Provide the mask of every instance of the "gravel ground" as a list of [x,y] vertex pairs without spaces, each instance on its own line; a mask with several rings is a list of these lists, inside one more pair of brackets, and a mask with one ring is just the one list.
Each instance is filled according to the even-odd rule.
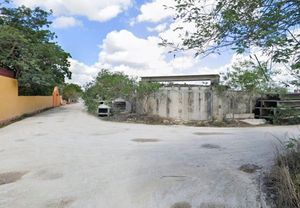
[[[182,126],[166,126],[105,122],[86,113],[80,103],[51,110],[15,123],[0,129],[0,208],[141,208],[250,208],[263,206],[259,185],[259,179],[261,172],[270,167],[273,161],[277,138],[284,138],[286,133],[296,134],[300,131],[297,126],[283,127],[231,128],[202,128]],[[242,171],[246,164],[256,168],[252,171]]]

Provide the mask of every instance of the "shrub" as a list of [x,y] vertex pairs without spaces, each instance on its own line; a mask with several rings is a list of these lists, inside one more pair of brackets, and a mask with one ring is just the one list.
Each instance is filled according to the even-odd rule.
[[273,123],[273,124],[280,125],[291,125],[300,124],[300,116],[298,111],[292,108],[286,108],[284,109],[278,109],[272,119]]
[[279,154],[279,150],[275,165],[267,176],[265,182],[267,190],[267,195],[272,202],[274,207],[283,208],[300,208],[300,146],[299,139],[290,138],[288,142],[282,143],[285,149],[284,154]]
[[98,102],[101,100],[105,100],[108,104],[115,99],[120,98],[126,99],[131,102],[135,102],[137,98],[141,98],[146,97],[146,98],[157,91],[160,87],[160,83],[142,82],[138,82],[137,79],[128,76],[121,72],[112,72],[106,69],[102,69],[98,74],[94,81],[85,86],[85,90],[83,94],[83,98],[88,111],[92,113],[96,113],[97,111]]

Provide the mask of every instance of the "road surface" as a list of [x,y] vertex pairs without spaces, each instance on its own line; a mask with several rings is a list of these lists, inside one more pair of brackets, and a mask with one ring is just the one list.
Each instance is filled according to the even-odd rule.
[[[295,126],[287,127],[231,128],[206,128],[179,126],[165,126],[106,122],[85,113],[81,104],[75,104],[51,110],[15,123],[0,129],[0,208],[7,208],[183,208],[249,208],[262,206],[259,178],[262,171],[272,164],[275,150],[274,145],[278,142],[276,137],[283,138],[286,133],[297,134],[299,129]],[[239,167],[245,164],[254,164],[263,168],[252,174],[241,171]]]

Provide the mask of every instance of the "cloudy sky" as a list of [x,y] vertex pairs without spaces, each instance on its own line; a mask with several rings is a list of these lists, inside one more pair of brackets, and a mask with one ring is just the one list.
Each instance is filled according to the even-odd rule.
[[230,52],[223,53],[222,55],[213,55],[209,56],[204,59],[194,57],[192,52],[176,55],[176,57],[168,53],[169,49],[158,45],[161,37],[166,38],[175,42],[179,40],[178,35],[173,31],[177,23],[172,20],[173,12],[165,9],[164,5],[172,6],[175,0],[86,0],[82,1],[76,0],[14,0],[14,5],[25,5],[29,7],[39,6],[48,10],[53,9],[53,23],[51,28],[58,36],[57,42],[67,51],[72,54],[71,65],[71,70],[73,74],[72,82],[83,85],[93,79],[101,68],[107,68],[113,71],[121,71],[133,76],[162,75],[216,73],[225,70],[236,57]]

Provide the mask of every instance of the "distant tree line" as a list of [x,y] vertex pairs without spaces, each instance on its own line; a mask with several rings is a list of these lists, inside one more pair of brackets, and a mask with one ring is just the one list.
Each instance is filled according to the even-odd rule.
[[69,103],[73,103],[78,102],[78,100],[82,95],[83,92],[80,86],[76,84],[72,83],[67,83],[63,86],[61,87],[62,95],[63,99]]

